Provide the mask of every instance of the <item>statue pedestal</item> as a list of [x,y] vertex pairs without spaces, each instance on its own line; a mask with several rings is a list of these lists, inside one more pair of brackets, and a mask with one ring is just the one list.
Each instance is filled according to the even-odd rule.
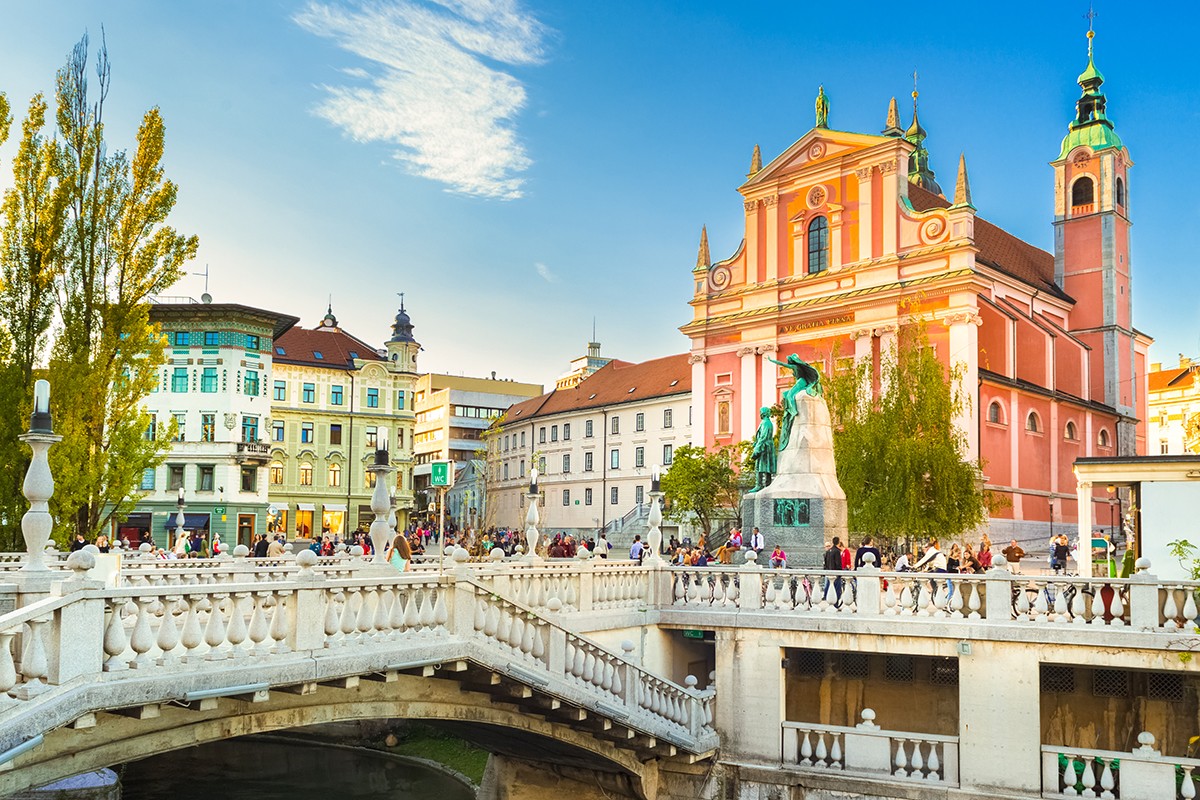
[[758,527],[764,538],[765,550],[760,562],[767,565],[766,558],[777,544],[787,553],[789,567],[820,568],[823,564],[825,544],[838,535],[844,543],[847,536],[847,503],[836,476],[830,415],[823,398],[800,393],[797,397],[797,415],[793,423],[787,448],[778,454],[777,473],[769,487],[743,497],[741,508],[744,541],[749,543],[753,528]]

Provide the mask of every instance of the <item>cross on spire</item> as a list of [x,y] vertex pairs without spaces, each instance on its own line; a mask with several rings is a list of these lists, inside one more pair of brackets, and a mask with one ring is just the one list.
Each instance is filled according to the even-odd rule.
[[1094,24],[1095,19],[1098,15],[1094,9],[1094,3],[1089,3],[1089,12],[1083,16],[1089,21],[1089,28],[1087,33],[1088,43],[1088,49],[1089,61],[1093,56]]
[[404,300],[405,292],[398,292],[397,294],[400,299],[401,311],[405,310],[404,309]]

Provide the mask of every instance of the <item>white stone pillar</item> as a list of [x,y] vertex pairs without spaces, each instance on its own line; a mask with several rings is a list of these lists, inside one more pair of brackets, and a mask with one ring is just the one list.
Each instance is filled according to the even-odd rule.
[[[862,328],[851,332],[850,337],[854,343],[854,359],[856,369],[863,363],[870,364],[872,356],[872,350],[873,332],[871,328]],[[862,378],[862,384],[859,390],[869,396],[871,391],[872,379],[871,370],[869,366]]]
[[[962,789],[983,796],[1004,793],[1025,796],[1041,796],[1040,648],[1016,647],[1008,643],[972,640],[971,655],[959,656],[959,776]],[[981,691],[981,687],[1004,687],[1002,692]]]
[[897,172],[897,161],[893,159],[885,161],[877,165],[883,180],[882,203],[880,211],[883,223],[882,230],[883,240],[881,250],[883,256],[896,254],[898,247],[898,218],[900,182],[906,180],[904,176]]
[[958,389],[966,399],[967,405],[958,416],[956,423],[965,435],[967,443],[967,456],[973,461],[980,457],[978,435],[979,428],[978,355],[978,329],[983,321],[974,308],[949,313],[942,319],[949,332],[949,348],[948,361],[952,367],[962,365],[963,371]]
[[741,361],[741,376],[739,389],[738,407],[740,415],[739,423],[740,427],[738,435],[741,439],[747,439],[757,429],[758,409],[758,384],[756,348],[748,346],[738,349],[737,354]]
[[[691,379],[691,385],[692,445],[706,447],[711,438],[706,428],[707,387],[706,382],[705,355],[701,353],[693,353],[688,357],[692,372]],[[607,457],[602,452],[601,457]]]
[[760,359],[761,375],[760,406],[772,406],[779,401],[779,394],[777,386],[777,379],[778,369],[776,365],[768,361],[767,357],[773,357],[777,349],[775,344],[759,345],[756,350],[759,355],[764,357]]
[[868,166],[855,170],[858,181],[858,204],[859,208],[858,219],[859,228],[858,233],[858,260],[863,261],[871,258],[872,248],[873,217],[872,212],[873,199],[872,194],[872,181],[873,167]]
[[879,338],[880,376],[880,394],[885,396],[889,388],[886,367],[896,356],[898,325],[884,325],[874,329],[873,334]]
[[778,245],[780,237],[778,218],[779,209],[777,196],[769,196],[762,199],[765,215],[765,239],[764,243],[765,265],[765,277],[767,281],[774,281],[780,276]]
[[745,217],[746,267],[746,284],[751,285],[757,284],[757,278],[761,247],[758,235],[758,218],[761,200],[744,200]]
[[1088,481],[1079,481],[1077,485],[1077,502],[1078,536],[1077,565],[1080,577],[1092,577],[1093,573],[1091,541],[1093,525],[1093,516],[1092,483]]
[[783,652],[779,644],[778,634],[768,629],[740,628],[718,629],[715,649],[717,696],[729,701],[716,703],[716,729],[721,732],[721,757],[764,764],[779,763],[781,734],[785,705],[784,671],[781,662]]

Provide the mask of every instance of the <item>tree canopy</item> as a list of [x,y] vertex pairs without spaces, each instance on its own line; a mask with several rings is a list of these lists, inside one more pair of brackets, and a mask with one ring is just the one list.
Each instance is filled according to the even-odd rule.
[[965,460],[966,436],[955,422],[970,401],[961,388],[962,365],[944,366],[931,347],[924,323],[902,327],[895,350],[881,355],[877,395],[873,389],[872,363],[865,361],[827,381],[826,396],[834,423],[834,442],[838,479],[847,496],[850,531],[893,540],[933,536],[953,538],[983,523],[986,509],[979,465]]
[[706,539],[710,538],[715,524],[719,521],[736,519],[742,492],[741,479],[735,467],[743,462],[746,456],[747,443],[727,445],[711,451],[692,445],[681,446],[674,451],[672,463],[661,479],[661,488],[667,503],[666,518],[679,521],[693,517],[702,530]]

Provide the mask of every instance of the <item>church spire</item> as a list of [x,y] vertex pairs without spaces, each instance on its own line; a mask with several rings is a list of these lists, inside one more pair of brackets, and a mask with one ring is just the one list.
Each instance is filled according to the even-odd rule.
[[960,153],[960,158],[954,200],[954,207],[964,207],[975,208],[972,204],[967,170],[964,153]]
[[753,150],[750,170],[746,177],[752,177],[762,169],[762,160],[761,151],[759,145],[756,143]]
[[696,270],[707,270],[711,265],[711,261],[707,233],[705,224],[702,228],[696,266]]
[[914,71],[914,89],[912,93],[913,105],[913,121],[903,136],[916,147],[909,158],[908,181],[936,194],[942,194],[942,190],[935,177],[934,173],[929,164],[929,154],[924,144],[927,134],[919,122],[918,109],[918,98],[919,94],[916,88],[917,73]]
[[[1100,88],[1104,82],[1104,77],[1094,63],[1094,31],[1090,25],[1087,33],[1088,49],[1088,59],[1086,69],[1076,78],[1081,90],[1081,97],[1077,100],[1075,117],[1069,126],[1069,132],[1063,141],[1060,158],[1065,158],[1076,146],[1085,145],[1096,151],[1112,147],[1121,148],[1122,143],[1106,113],[1106,97]],[[1089,13],[1089,19],[1094,18],[1094,13]]]
[[905,133],[902,127],[901,127],[897,101],[894,95],[890,101],[887,114],[885,127],[881,133],[886,136],[901,136]]

